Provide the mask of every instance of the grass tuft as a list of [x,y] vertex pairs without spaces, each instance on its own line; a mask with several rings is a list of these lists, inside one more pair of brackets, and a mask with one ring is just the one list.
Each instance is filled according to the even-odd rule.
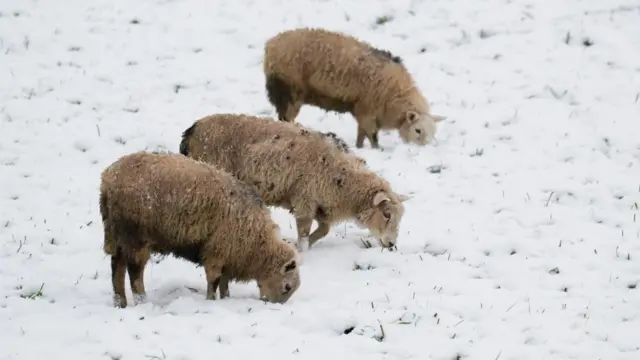
[[377,17],[375,23],[377,26],[381,26],[387,23],[392,21],[394,19],[393,16],[389,15],[384,15]]
[[43,296],[43,292],[42,292],[44,285],[44,283],[42,283],[42,284],[38,291],[28,294],[24,294],[20,295],[21,298],[28,299],[32,299],[32,300],[38,297],[42,297]]
[[354,266],[353,271],[367,270],[371,270],[377,268],[374,266],[369,264],[361,265],[363,264],[354,263]]

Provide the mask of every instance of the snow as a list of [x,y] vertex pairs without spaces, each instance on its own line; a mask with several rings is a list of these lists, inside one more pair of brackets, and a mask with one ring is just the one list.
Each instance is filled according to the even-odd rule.
[[[596,1],[457,0],[411,1],[282,1],[126,0],[63,1],[2,0],[0,8],[0,359],[295,359],[519,359],[640,359],[640,94],[640,3],[628,0]],[[261,64],[262,43],[280,30],[301,26],[320,26],[353,34],[401,56],[438,114],[450,117],[438,127],[437,142],[424,148],[402,144],[396,132],[380,134],[382,150],[354,149],[400,193],[410,194],[396,252],[364,247],[366,232],[351,223],[341,224],[303,256],[301,289],[284,305],[259,302],[255,284],[231,284],[231,298],[206,302],[203,269],[170,257],[149,264],[145,276],[150,303],[124,309],[112,308],[109,259],[102,252],[102,228],[98,207],[99,172],[122,155],[144,149],[166,148],[177,152],[181,132],[195,120],[212,113],[229,112],[275,115],[265,96]],[[357,123],[350,117],[305,106],[298,121],[316,129],[336,132],[354,147]],[[272,211],[286,238],[295,239],[293,218],[281,208]]]

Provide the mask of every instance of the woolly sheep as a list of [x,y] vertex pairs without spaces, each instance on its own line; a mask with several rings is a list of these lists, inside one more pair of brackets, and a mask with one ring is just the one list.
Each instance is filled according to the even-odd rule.
[[[254,186],[262,199],[268,206],[276,206],[289,209],[295,217],[298,236],[298,249],[303,252],[328,233],[333,223],[353,219],[360,227],[367,228],[380,240],[383,246],[392,247],[397,241],[400,221],[404,213],[403,203],[410,197],[394,193],[388,182],[345,153],[338,151],[325,141],[307,134],[300,134],[294,137],[275,135],[265,140],[263,135],[255,135],[255,130],[268,123],[285,129],[290,126],[286,123],[233,114],[219,114],[205,117],[196,121],[193,125],[183,132],[181,150],[182,154],[214,165],[229,172],[242,181]],[[313,219],[317,221],[319,227],[310,234]]]
[[424,146],[432,139],[436,131],[436,124],[447,117],[432,114],[428,102],[414,83],[413,79],[399,57],[393,55],[388,51],[378,49],[367,43],[345,34],[317,28],[301,28],[282,32],[267,40],[264,47],[263,68],[269,102],[276,108],[279,120],[294,122],[304,104],[340,113],[350,113],[358,122],[356,148],[362,148],[366,136],[373,148],[378,148],[378,130],[397,129],[402,140],[406,143],[412,143]]
[[[275,137],[291,139],[301,135],[305,135],[313,136],[324,139],[338,150],[346,154],[349,158],[362,165],[366,165],[366,160],[353,153],[347,143],[335,133],[331,132],[322,132],[311,129],[296,123],[279,122],[272,118],[245,114],[218,114],[222,117],[242,118],[248,120],[239,122],[235,136],[241,137],[248,143],[252,143],[260,141],[269,140]],[[185,154],[189,151],[187,141],[190,135],[189,131],[193,131],[192,127],[185,133],[179,147],[180,153]]]
[[146,293],[143,280],[145,266],[152,253],[171,254],[204,267],[207,284],[206,300],[214,300],[219,285],[221,298],[229,297],[229,281],[247,282],[256,279],[261,298],[273,302],[284,303],[296,292],[300,284],[296,249],[281,239],[278,226],[272,221],[269,212],[253,189],[226,172],[178,154],[139,152],[124,156],[106,168],[101,175],[100,198],[100,211],[104,226],[104,252],[111,256],[112,282],[115,306],[125,308],[127,304],[125,293],[125,273],[128,272],[135,304],[146,301]]

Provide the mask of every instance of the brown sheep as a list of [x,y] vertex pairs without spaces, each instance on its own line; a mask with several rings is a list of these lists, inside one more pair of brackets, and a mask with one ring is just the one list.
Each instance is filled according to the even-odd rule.
[[111,256],[112,282],[115,306],[126,307],[125,284],[125,273],[128,272],[135,303],[145,302],[146,294],[143,280],[145,266],[152,253],[171,254],[204,267],[207,283],[206,299],[214,300],[219,285],[221,298],[229,297],[229,281],[247,282],[256,279],[260,292],[260,297],[272,302],[285,303],[300,286],[300,281],[296,249],[280,239],[278,226],[271,220],[270,213],[254,190],[225,171],[178,154],[138,152],[122,157],[104,170],[101,176],[100,197],[100,211],[104,226],[104,251]]
[[[294,138],[300,135],[307,135],[325,139],[332,145],[340,151],[349,155],[347,156],[365,167],[367,161],[353,153],[346,142],[336,134],[332,132],[321,132],[303,126],[297,123],[280,122],[270,117],[264,117],[245,114],[222,114],[217,116],[241,117],[251,121],[239,122],[237,125],[241,127],[238,131],[246,142],[250,143],[284,137],[288,139]],[[188,129],[179,146],[179,152],[186,156],[188,150],[187,139],[190,135],[188,132],[193,130]]]
[[[242,181],[254,186],[262,199],[267,205],[289,209],[295,217],[298,235],[298,249],[303,251],[328,234],[332,223],[354,219],[359,226],[367,228],[387,247],[393,247],[397,241],[399,224],[404,212],[403,202],[410,197],[394,193],[388,182],[349,155],[339,151],[322,139],[304,134],[293,136],[275,135],[265,139],[260,130],[265,126],[290,127],[287,123],[240,115],[220,114],[205,117],[197,121],[183,133],[181,150],[182,154],[214,165],[231,173]],[[310,234],[313,219],[319,223],[317,229]]]
[[378,130],[397,129],[404,142],[425,146],[436,133],[436,124],[447,117],[432,114],[428,102],[414,83],[413,79],[399,57],[393,55],[388,51],[378,49],[349,35],[316,28],[300,28],[279,33],[266,41],[264,48],[263,69],[269,102],[276,108],[279,121],[294,122],[304,104],[339,113],[350,113],[358,122],[356,147],[361,149],[366,135],[373,148],[378,148]]

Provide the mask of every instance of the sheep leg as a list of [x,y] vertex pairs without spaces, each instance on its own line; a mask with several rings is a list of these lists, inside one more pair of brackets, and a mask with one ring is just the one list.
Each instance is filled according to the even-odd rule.
[[229,289],[229,283],[230,279],[228,275],[223,272],[220,278],[219,288],[220,290],[220,298],[223,299],[230,296]]
[[329,233],[330,229],[330,224],[326,222],[320,221],[318,221],[318,226],[316,230],[309,236],[309,247],[312,247],[317,241],[325,236]]
[[216,300],[216,292],[219,285],[221,281],[222,273],[222,266],[215,262],[208,262],[204,264],[207,283],[207,289],[206,300]]
[[370,143],[372,148],[376,149],[379,148],[378,140],[377,129],[373,128],[370,128],[366,130],[366,135]]
[[299,101],[300,97],[299,91],[296,91],[295,88],[279,77],[273,74],[266,75],[266,87],[268,100],[276,109],[279,121],[293,122],[297,116],[302,105],[302,101]]
[[146,302],[147,298],[144,283],[144,269],[150,257],[150,253],[146,250],[142,250],[136,252],[127,262],[127,270],[129,275],[130,283],[134,298],[134,304],[140,304]]
[[369,140],[372,145],[373,148],[379,148],[378,137],[378,132],[377,130],[370,134],[369,135]]
[[356,147],[358,148],[362,148],[363,146],[365,136],[365,132],[363,128],[359,126],[358,125],[357,132]]
[[362,102],[358,102],[354,107],[352,114],[356,118],[358,125],[358,129],[356,145],[357,148],[362,148],[363,146],[364,137],[366,136],[370,143],[372,148],[378,148],[378,140],[377,136],[378,128],[377,124],[376,117],[369,114],[367,110],[366,111],[367,104]]
[[294,100],[288,104],[283,118],[280,119],[284,121],[287,122],[294,122],[300,111],[303,104],[300,100]]
[[361,148],[363,147],[365,136],[369,141],[372,148],[379,148],[378,137],[378,130],[375,126],[367,125],[363,121],[363,124],[358,126],[356,145],[357,148]]
[[126,261],[123,252],[120,248],[116,248],[114,255],[111,256],[112,285],[114,291],[113,300],[114,306],[122,308],[126,308],[127,304],[125,289]]
[[356,142],[356,147],[358,148],[362,148],[363,146],[365,136],[369,141],[371,145],[371,147],[376,149],[379,148],[378,137],[377,130],[366,130],[361,127],[358,127],[357,137]]
[[296,221],[298,236],[298,251],[303,252],[308,251],[309,245],[309,235],[311,227],[313,220],[311,217],[296,217]]

